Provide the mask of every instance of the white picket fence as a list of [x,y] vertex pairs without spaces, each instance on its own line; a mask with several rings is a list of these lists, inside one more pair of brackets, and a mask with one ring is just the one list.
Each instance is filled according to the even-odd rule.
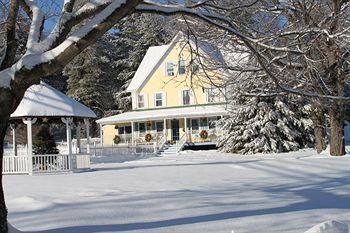
[[[50,155],[33,155],[33,161],[32,163],[33,173],[52,173],[74,171],[81,170],[90,169],[90,154],[73,154],[70,162],[70,155],[58,154],[52,154]],[[3,156],[3,174],[29,174],[29,162],[27,156]]]

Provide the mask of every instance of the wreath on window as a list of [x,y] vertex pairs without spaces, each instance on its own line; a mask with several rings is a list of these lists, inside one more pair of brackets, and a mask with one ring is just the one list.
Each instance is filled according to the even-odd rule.
[[200,137],[203,139],[207,139],[208,137],[208,132],[206,130],[202,130],[200,133]]
[[113,128],[118,129],[119,128],[118,125],[114,125],[116,126]]
[[119,135],[115,135],[114,139],[113,140],[115,144],[119,144],[121,141],[121,139]]
[[148,132],[145,136],[145,140],[148,142],[150,142],[152,139],[152,135],[149,133]]

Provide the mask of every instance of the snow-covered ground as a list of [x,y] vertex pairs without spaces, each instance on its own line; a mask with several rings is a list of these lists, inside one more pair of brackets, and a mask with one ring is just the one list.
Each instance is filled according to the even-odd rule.
[[273,233],[302,232],[326,220],[336,220],[350,224],[350,156],[333,158],[315,155],[311,150],[285,154],[261,156],[242,156],[223,154],[216,152],[192,152],[174,156],[159,158],[150,158],[133,162],[96,164],[93,171],[73,174],[22,176],[5,176],[4,183],[9,213],[9,222],[22,231],[53,233],[71,232],[73,233],[122,232],[196,233],[197,232],[234,233],[254,232]]

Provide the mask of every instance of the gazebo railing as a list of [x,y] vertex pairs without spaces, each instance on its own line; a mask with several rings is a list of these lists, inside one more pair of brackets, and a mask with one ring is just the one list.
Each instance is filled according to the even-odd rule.
[[[52,173],[63,172],[76,171],[90,169],[90,154],[72,154],[71,157],[67,154],[50,154],[48,155],[33,155],[32,160],[32,168],[33,173]],[[3,174],[30,174],[29,163],[29,157],[25,156],[3,156]]]
[[28,157],[26,156],[3,156],[3,174],[24,174],[28,173]]

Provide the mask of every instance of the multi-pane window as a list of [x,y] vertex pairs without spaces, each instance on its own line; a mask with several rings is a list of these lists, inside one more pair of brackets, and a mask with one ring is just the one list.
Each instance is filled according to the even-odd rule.
[[144,95],[138,95],[138,108],[144,108],[145,106],[145,99]]
[[160,121],[161,122],[156,122],[156,131],[158,132],[162,132],[164,128],[164,122]]
[[199,128],[199,119],[192,119],[192,123],[191,121],[192,126],[192,130],[198,130]]
[[159,107],[163,106],[163,93],[155,93],[155,107]]
[[200,66],[199,65],[197,61],[195,60],[194,60],[191,65],[191,69],[193,74],[197,73],[199,69]]
[[167,62],[166,65],[166,70],[167,76],[173,76],[175,75],[175,71],[174,64],[171,62]]
[[139,128],[138,126],[138,128],[140,133],[145,133],[146,131],[146,126],[145,122],[142,122],[138,123]]
[[191,95],[190,90],[183,90],[182,93],[182,104],[185,105],[190,105],[191,101]]
[[219,102],[223,99],[222,96],[222,95],[219,89],[217,88],[208,88],[205,90],[207,103],[212,103]]
[[179,70],[178,71],[180,75],[187,73],[186,72],[186,65],[184,60],[179,60]]

